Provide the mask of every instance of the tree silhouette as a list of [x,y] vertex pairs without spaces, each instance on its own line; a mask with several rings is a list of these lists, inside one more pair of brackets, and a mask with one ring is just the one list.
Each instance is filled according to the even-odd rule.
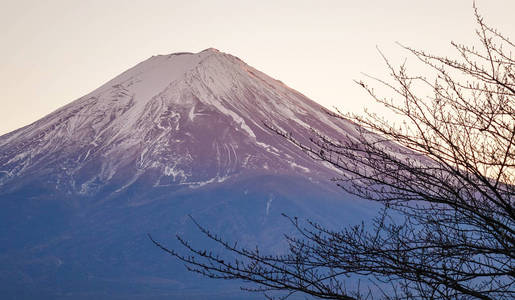
[[[384,208],[370,226],[360,225],[336,231],[310,221],[300,224],[296,218],[288,217],[299,233],[295,236],[286,236],[289,247],[286,255],[264,255],[257,249],[246,249],[230,243],[195,222],[205,235],[225,247],[237,259],[225,260],[218,254],[195,248],[179,236],[179,240],[188,251],[189,255],[168,249],[154,240],[155,244],[186,263],[190,270],[212,278],[237,279],[257,283],[256,291],[262,291],[269,297],[278,296],[271,291],[286,291],[279,297],[286,297],[297,292],[326,299],[515,299],[515,62],[511,53],[515,46],[509,39],[487,25],[474,6],[478,28],[476,32],[481,48],[452,43],[458,58],[446,58],[400,45],[431,70],[431,76],[410,75],[405,65],[396,68],[383,56],[391,77],[388,81],[371,78],[376,83],[391,90],[393,97],[380,97],[368,83],[357,81],[375,100],[400,116],[401,124],[393,124],[373,113],[362,116],[328,112],[332,117],[350,119],[362,128],[359,140],[346,139],[337,140],[314,131],[310,143],[306,144],[269,123],[269,127],[316,159],[330,163],[341,171],[341,177],[336,179],[338,185],[349,193],[384,204]],[[365,277],[378,284],[351,288],[345,285],[349,276]]]

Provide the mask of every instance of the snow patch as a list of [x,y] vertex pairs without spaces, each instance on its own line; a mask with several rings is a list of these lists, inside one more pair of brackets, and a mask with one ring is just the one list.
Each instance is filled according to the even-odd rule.
[[310,172],[310,169],[303,166],[299,165],[292,161],[289,161],[289,164],[292,169],[298,168],[299,169],[306,173]]
[[8,161],[7,161],[6,165],[23,159],[27,157],[28,155],[29,157],[29,153],[27,152],[24,152],[20,153],[16,155]]
[[269,198],[266,203],[266,216],[268,216],[270,212],[271,205],[273,201],[273,197],[272,196],[270,197]]
[[194,109],[195,111],[195,106],[192,106],[189,112],[188,117],[190,121],[194,121],[195,116]]
[[277,148],[265,143],[256,141],[256,144],[260,146],[266,150],[268,152],[273,154],[277,156],[280,156],[280,152]]
[[184,183],[182,184],[186,184],[191,188],[198,188],[204,186],[208,184],[215,183],[221,183],[225,181],[231,177],[227,175],[225,176],[221,176],[221,177],[217,175],[217,176],[205,181],[192,182]]
[[172,176],[174,182],[178,181],[177,178],[179,178],[179,182],[181,182],[187,179],[187,176],[184,170],[177,168],[177,164],[172,165],[174,166],[165,166],[165,168],[163,174],[166,176]]
[[136,173],[131,179],[131,180],[121,187],[114,192],[116,193],[120,192],[122,191],[134,183],[144,172],[143,170],[139,169],[138,169]]

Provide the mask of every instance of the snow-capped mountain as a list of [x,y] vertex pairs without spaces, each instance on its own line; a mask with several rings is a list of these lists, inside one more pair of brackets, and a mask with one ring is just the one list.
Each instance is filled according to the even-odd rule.
[[211,48],[198,53],[182,53],[154,56],[121,74],[94,91],[72,102],[32,124],[0,137],[0,246],[0,290],[3,294],[19,296],[22,290],[27,291],[26,297],[75,298],[104,295],[108,299],[124,295],[128,286],[137,285],[146,299],[156,296],[155,285],[161,293],[179,298],[197,293],[201,287],[192,288],[190,283],[199,281],[174,262],[164,265],[164,256],[145,238],[148,232],[164,239],[176,233],[190,234],[194,240],[199,234],[187,220],[191,213],[212,229],[247,244],[258,243],[270,249],[280,249],[282,233],[291,230],[280,216],[281,212],[320,219],[337,224],[358,220],[367,207],[339,191],[328,179],[338,174],[334,169],[310,158],[296,147],[267,128],[264,123],[273,125],[306,142],[313,129],[337,138],[354,138],[359,132],[353,123],[328,117],[321,106],[280,82],[251,67],[236,57]]
[[121,74],[98,89],[28,126],[0,137],[0,185],[6,187],[12,182],[28,176],[45,176],[45,185],[55,184],[57,190],[83,194],[94,194],[115,181],[118,193],[140,179],[154,186],[179,185],[193,187],[223,181],[244,171],[268,171],[278,173],[294,172],[309,177],[319,177],[324,168],[307,157],[292,145],[287,143],[264,126],[264,122],[269,122],[299,137],[308,135],[310,127],[326,132],[348,131],[355,130],[350,123],[329,118],[319,105],[292,89],[249,66],[236,57],[211,48],[198,53],[182,53],[154,56]]

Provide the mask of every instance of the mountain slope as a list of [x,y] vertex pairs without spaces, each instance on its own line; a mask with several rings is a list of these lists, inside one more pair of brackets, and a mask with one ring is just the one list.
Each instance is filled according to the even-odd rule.
[[352,138],[358,135],[356,126],[348,121],[328,119],[321,106],[280,82],[249,66],[237,58],[214,49],[208,49],[198,53],[180,53],[153,57],[126,71],[96,90],[32,124],[0,137],[0,188],[1,228],[0,276],[5,282],[0,288],[13,295],[27,290],[53,298],[57,296],[74,298],[104,295],[108,298],[127,297],[128,286],[137,285],[136,291],[147,298],[160,295],[193,295],[212,283],[196,286],[197,278],[170,261],[171,269],[163,267],[161,253],[147,241],[146,232],[168,240],[172,233],[185,233],[195,240],[199,237],[186,215],[192,214],[207,226],[247,245],[259,244],[271,251],[280,251],[282,233],[291,230],[280,216],[282,212],[302,217],[307,216],[335,225],[358,221],[371,207],[342,193],[328,180],[338,174],[332,168],[311,159],[296,147],[267,129],[264,123],[272,124],[304,141],[308,139],[312,128],[337,138]]
[[[263,122],[267,121],[299,136],[310,134],[306,129],[313,127],[330,133],[338,130],[353,131],[352,124],[327,118],[320,106],[279,82],[250,67],[235,57],[210,49],[197,54],[180,54],[153,57],[122,74],[95,91],[57,111],[37,122],[0,138],[0,184],[4,184],[45,168],[52,178],[61,190],[71,186],[74,193],[94,193],[113,180],[118,180],[124,189],[146,173],[150,173],[154,185],[184,185],[193,186],[223,180],[242,170],[263,170],[273,164],[275,171],[292,169],[298,173],[320,172],[321,167],[308,159],[292,146],[282,141],[263,126]],[[127,171],[134,173],[130,178],[125,175]]]

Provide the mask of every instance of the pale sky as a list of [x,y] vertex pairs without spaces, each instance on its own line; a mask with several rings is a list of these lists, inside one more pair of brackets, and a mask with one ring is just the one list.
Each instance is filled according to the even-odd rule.
[[[281,81],[327,107],[335,106],[344,111],[361,112],[364,107],[372,107],[372,101],[352,80],[363,78],[362,72],[379,76],[385,76],[384,65],[376,49],[377,45],[395,62],[401,62],[408,54],[396,45],[396,41],[416,48],[425,49],[437,54],[452,55],[450,40],[466,43],[473,41],[475,27],[471,0],[447,0],[419,1],[407,0],[269,1],[221,0],[217,1],[173,0],[154,1],[150,0],[0,0],[0,135],[29,124],[60,107],[90,92],[120,73],[155,54],[167,54],[177,52],[197,52],[210,47],[235,55],[254,67]],[[515,1],[477,0],[477,4],[487,23],[495,27],[509,37],[515,38]]]

